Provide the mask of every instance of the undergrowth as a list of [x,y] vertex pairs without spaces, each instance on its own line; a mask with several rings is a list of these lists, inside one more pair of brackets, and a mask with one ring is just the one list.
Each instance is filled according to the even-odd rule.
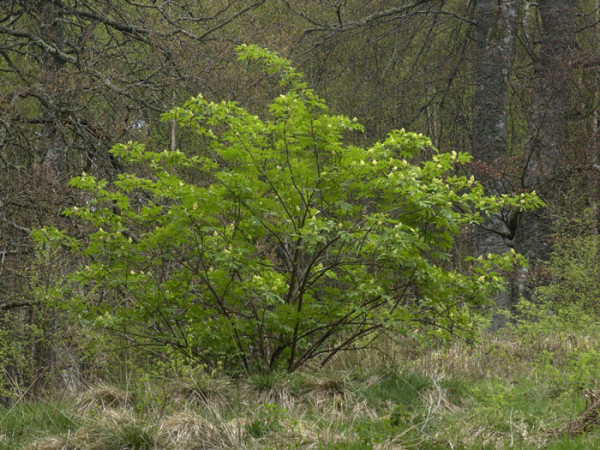
[[217,371],[188,370],[171,376],[143,375],[128,376],[124,382],[99,383],[33,400],[25,394],[0,409],[0,449],[102,449],[283,448],[347,449],[392,448],[600,448],[600,432],[595,428],[600,414],[599,361],[600,325],[575,305],[554,313],[548,305],[522,302],[508,327],[497,333],[482,333],[477,345],[458,342],[451,345],[421,346],[405,339],[384,344],[381,352],[366,351],[341,355],[326,369],[308,369],[291,375],[278,373],[241,379],[228,378]]

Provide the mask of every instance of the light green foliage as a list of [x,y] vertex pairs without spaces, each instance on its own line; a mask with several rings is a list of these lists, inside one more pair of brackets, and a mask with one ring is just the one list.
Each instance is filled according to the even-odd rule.
[[537,289],[537,294],[544,298],[560,304],[568,304],[577,303],[596,312],[600,311],[600,236],[596,233],[590,233],[596,226],[594,215],[591,210],[585,210],[580,215],[557,220],[555,239],[551,260],[547,267],[550,277],[550,283]]
[[[240,58],[258,61],[269,72],[278,74],[289,92],[274,99],[262,119],[232,102],[211,103],[199,95],[164,116],[204,137],[208,147],[192,156],[179,151],[154,152],[137,143],[115,145],[112,155],[144,169],[145,177],[126,172],[112,182],[84,174],[71,181],[75,187],[89,192],[92,199],[86,206],[72,209],[69,214],[89,223],[94,230],[83,243],[67,238],[72,248],[89,260],[72,278],[88,289],[84,297],[72,300],[72,307],[95,324],[121,333],[129,339],[215,367],[218,363],[230,370],[271,371],[280,368],[292,371],[316,357],[324,364],[338,351],[368,344],[381,332],[412,334],[426,330],[439,337],[457,334],[469,336],[475,327],[476,309],[501,287],[502,280],[496,269],[508,269],[523,260],[513,252],[470,259],[468,273],[448,269],[454,240],[464,227],[501,208],[532,209],[541,203],[534,195],[487,197],[475,180],[455,175],[455,167],[470,160],[465,153],[438,153],[425,136],[400,130],[391,132],[385,140],[365,149],[343,143],[344,134],[363,130],[356,119],[330,114],[324,101],[310,90],[286,60],[255,46],[240,46]],[[60,238],[62,233],[46,229],[47,239]],[[181,173],[195,171],[193,184]]]
[[[57,248],[45,245],[39,245],[34,248],[33,257],[28,266],[23,267],[22,275],[26,285],[14,302],[7,302],[0,311],[0,373],[3,379],[0,383],[0,401],[18,396],[24,390],[35,393],[63,368],[57,358],[52,361],[52,356],[56,355],[67,348],[70,335],[63,329],[69,326],[64,323],[59,324],[59,316],[52,307],[55,299],[62,296],[63,290],[57,282],[64,272],[64,261],[60,259],[60,253]],[[52,373],[49,369],[50,360],[57,371]]]
[[520,341],[529,343],[531,347],[535,346],[535,353],[539,363],[546,366],[545,370],[552,376],[557,388],[566,395],[587,389],[597,389],[600,378],[600,354],[593,343],[600,333],[597,318],[600,295],[600,237],[590,232],[596,226],[592,211],[586,210],[574,216],[560,218],[555,225],[555,240],[551,257],[546,269],[548,277],[546,284],[536,289],[536,304],[522,300],[517,306],[514,321],[513,332],[518,334]]
[[521,351],[530,352],[535,361],[551,379],[557,391],[569,396],[587,389],[597,389],[600,378],[600,354],[597,349],[596,344],[600,331],[596,315],[591,313],[584,304],[578,303],[564,304],[541,301],[536,304],[522,299],[516,307],[516,312],[512,314],[513,322],[507,331],[523,345]]
[[260,437],[270,432],[279,431],[284,428],[281,423],[282,418],[286,415],[286,410],[275,404],[267,403],[260,406],[256,414],[256,418],[247,426],[247,430],[250,435],[256,437]]
[[28,363],[24,349],[26,343],[15,327],[16,315],[4,313],[0,319],[0,373],[4,373],[3,381],[0,385],[0,399],[5,400],[9,398],[13,393],[11,384],[17,384],[20,372],[28,372]]

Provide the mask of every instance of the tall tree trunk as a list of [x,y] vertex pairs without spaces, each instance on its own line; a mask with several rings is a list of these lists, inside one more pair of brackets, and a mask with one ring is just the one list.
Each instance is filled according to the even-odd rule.
[[487,163],[492,163],[506,156],[507,150],[507,115],[506,110],[508,86],[508,77],[510,73],[516,38],[519,4],[518,0],[478,0],[475,7],[476,37],[478,48],[475,65],[476,73],[476,88],[473,107],[473,154],[480,161]]
[[[597,174],[589,171],[587,173],[587,184],[589,188],[587,192],[589,205],[593,220],[593,225],[591,231],[592,234],[598,234],[598,225],[600,222],[600,212],[598,202],[600,199],[600,181]],[[586,147],[586,164],[599,165],[600,134],[599,136],[600,115],[597,106],[596,106],[590,118],[590,128],[592,139],[592,144]],[[594,105],[599,105],[600,99],[600,94],[599,90],[600,84],[600,77],[596,71],[592,76],[594,81]],[[594,0],[595,21],[594,30],[596,34],[600,33],[600,0]]]
[[[504,169],[507,152],[507,110],[508,78],[511,72],[511,64],[515,48],[519,8],[519,0],[477,0],[475,11],[477,50],[475,65],[476,75],[476,87],[473,104],[473,131],[472,152],[476,161],[474,167],[478,178],[490,194],[502,194],[508,191]],[[497,216],[489,219],[476,234],[475,239],[476,251],[481,254],[502,253],[510,250],[514,233],[511,221],[503,217]],[[510,291],[498,295],[496,303],[499,308],[508,308],[512,305]]]
[[564,140],[566,133],[566,121],[568,114],[569,86],[572,81],[572,67],[573,51],[576,47],[575,34],[575,9],[574,0],[540,0],[538,7],[542,25],[542,33],[539,53],[534,63],[534,79],[531,105],[530,128],[526,150],[526,161],[523,188],[536,188],[548,195],[554,191]]
[[[61,122],[61,86],[63,79],[64,61],[51,52],[46,52],[41,59],[42,72],[41,76],[46,84],[54,87],[53,94],[47,96],[42,106],[43,111],[44,127],[42,133],[42,151],[45,155],[44,163],[52,178],[60,180],[67,175],[67,165],[66,144],[62,130]],[[64,22],[57,10],[58,6],[53,2],[43,0],[40,4],[41,24],[41,37],[49,45],[61,51],[64,43]]]
[[[573,52],[576,46],[575,33],[575,0],[539,0],[538,12],[541,19],[542,31],[539,51],[534,62],[534,75],[528,139],[526,143],[522,177],[522,188],[528,190],[536,190],[548,204],[556,204],[560,199],[560,174],[561,164],[567,132],[567,119],[569,112],[570,83],[573,79]],[[539,262],[548,258],[550,250],[551,221],[547,209],[525,214],[520,218],[515,240],[515,249],[526,256],[534,269]],[[519,288],[521,295],[526,287],[529,274],[523,271]]]
[[[49,93],[41,104],[43,123],[39,153],[44,158],[43,162],[48,189],[60,189],[67,176],[67,164],[66,143],[62,127],[62,109],[61,105],[64,101],[62,92],[63,74],[65,63],[50,51],[45,51],[40,58],[42,83],[55,87]],[[48,379],[49,369],[55,364],[55,354],[49,344],[50,338],[50,332],[55,326],[56,317],[54,313],[47,314],[44,307],[36,304],[35,300],[30,308],[28,319],[30,324],[39,328],[40,332],[34,339],[32,347],[32,360],[35,367],[34,373],[39,375],[32,381],[31,394],[37,395]],[[64,23],[57,10],[57,6],[51,1],[40,1],[38,5],[41,19],[40,34],[41,38],[50,46],[61,51],[64,44]]]

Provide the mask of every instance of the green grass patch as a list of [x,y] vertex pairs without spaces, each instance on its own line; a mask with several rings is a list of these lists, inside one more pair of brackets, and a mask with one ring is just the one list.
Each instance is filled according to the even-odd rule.
[[49,401],[40,401],[36,402],[26,401],[21,401],[12,406],[0,408],[0,448],[10,449],[35,438],[46,436],[60,435],[74,431],[81,425],[81,419],[73,409],[72,404]]
[[419,373],[414,372],[400,373],[393,371],[389,371],[378,377],[377,381],[360,390],[360,395],[367,400],[370,405],[378,409],[383,409],[385,405],[394,404],[402,405],[406,408],[416,408],[421,402],[421,393],[427,389],[432,388],[432,382],[431,378]]

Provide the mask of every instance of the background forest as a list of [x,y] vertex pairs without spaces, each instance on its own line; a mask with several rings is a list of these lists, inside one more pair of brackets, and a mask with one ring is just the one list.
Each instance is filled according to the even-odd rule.
[[596,0],[378,0],[220,0],[208,1],[0,0],[0,399],[0,447],[61,448],[490,448],[521,447],[590,448],[600,443],[595,427],[600,411],[598,344],[600,153],[600,2]]

